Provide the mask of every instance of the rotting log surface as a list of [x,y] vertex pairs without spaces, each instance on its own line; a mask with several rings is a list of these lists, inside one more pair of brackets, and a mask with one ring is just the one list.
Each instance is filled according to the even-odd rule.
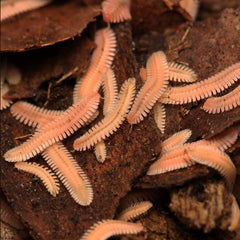
[[[91,150],[83,153],[75,152],[74,156],[89,177],[94,188],[95,199],[90,207],[80,207],[71,198],[68,192],[61,185],[61,193],[55,198],[51,197],[37,178],[25,173],[21,173],[14,169],[12,164],[2,161],[1,177],[3,190],[16,211],[31,230],[31,234],[36,239],[78,239],[85,229],[101,218],[113,218],[119,199],[131,189],[132,183],[138,182],[137,175],[143,175],[151,158],[157,156],[160,150],[158,142],[159,138],[159,133],[153,122],[152,113],[143,122],[133,127],[133,132],[127,123],[116,134],[106,141],[109,159],[102,165],[97,163]],[[154,25],[149,24],[147,31],[149,36],[145,35],[144,47],[141,52],[136,49],[136,57],[140,64],[145,64],[147,58],[153,51],[166,50],[168,60],[184,61],[198,73],[200,80],[212,75],[233,63],[240,61],[239,54],[239,9],[234,10],[225,10],[219,18],[211,17],[201,22],[195,22],[185,40],[180,42],[189,24],[183,24],[173,37],[167,37],[167,33],[162,34],[158,32]],[[199,104],[192,104],[181,106],[167,106],[167,121],[165,134],[160,136],[162,141],[175,132],[185,128],[192,128],[193,132],[192,140],[202,137],[209,137],[221,131],[226,127],[239,120],[239,108],[223,114],[214,116],[206,113],[200,108],[203,102]],[[137,65],[133,55],[130,35],[131,31],[128,24],[115,25],[114,29],[118,34],[118,51],[113,66],[116,74],[119,87],[126,78],[136,76],[138,81],[138,89],[140,88]],[[152,216],[146,220],[146,226],[151,225],[148,230],[158,234],[159,239],[184,240],[201,239],[217,240],[224,239],[221,233],[214,233],[210,236],[187,232],[190,230],[176,224],[175,218],[167,219],[163,215],[170,215],[164,208],[165,213],[158,211],[153,223],[149,223]],[[156,187],[161,186],[167,187],[175,185],[176,178],[179,185],[193,178],[206,176],[210,171],[205,167],[197,165],[188,169],[174,172],[160,176],[143,178],[139,180],[138,186]],[[1,155],[11,148],[20,143],[15,137],[34,132],[12,118],[9,110],[4,110],[2,114],[1,133],[2,144]],[[72,103],[72,86],[64,82],[53,89],[48,106],[53,109],[64,109]],[[76,133],[74,137],[68,138],[64,143],[71,151],[73,140],[80,134]],[[90,44],[87,55],[88,59],[84,64],[85,71],[93,45]],[[136,32],[135,47],[142,46]],[[140,236],[130,238],[132,239],[146,239],[146,233]],[[33,160],[45,164],[41,157],[35,157]],[[239,189],[235,189],[239,200]],[[239,165],[240,160],[236,157],[235,161]],[[240,180],[238,176],[236,183],[237,186]],[[199,120],[195,121],[197,116],[201,116]],[[146,11],[143,7],[138,11]],[[87,129],[80,130],[81,134]],[[60,71],[60,75],[67,72]],[[151,27],[155,30],[151,32]],[[159,44],[158,35],[161,42]],[[184,232],[183,237],[180,232]],[[233,238],[224,238],[228,240]]]

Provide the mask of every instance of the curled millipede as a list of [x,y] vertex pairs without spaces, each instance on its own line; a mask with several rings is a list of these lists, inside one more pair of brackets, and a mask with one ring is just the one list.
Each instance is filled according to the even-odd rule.
[[35,175],[39,177],[40,178],[50,194],[55,197],[58,194],[59,190],[59,184],[55,176],[50,170],[44,167],[43,167],[36,163],[18,162],[13,165],[19,170],[21,170]]
[[133,204],[127,208],[125,209],[121,212],[120,213],[117,218],[119,220],[126,221],[133,220],[143,214],[147,212],[153,205],[150,201],[142,201]]
[[81,240],[104,240],[110,237],[115,235],[130,234],[136,234],[142,231],[143,231],[143,226],[140,224],[127,222],[119,220],[102,220],[93,225],[80,239]]
[[21,101],[19,101],[12,105],[12,106],[10,110],[12,114],[16,119],[25,124],[29,126],[35,127],[47,124],[49,121],[53,121],[63,113],[65,111],[50,110],[41,108],[27,102]]
[[[93,199],[93,191],[90,183],[86,175],[83,171],[79,166],[68,150],[65,148],[63,144],[59,142],[52,145],[47,148],[43,151],[42,155],[48,164],[53,170],[67,189],[75,201],[79,204],[85,206],[89,205]],[[13,114],[17,115],[17,118],[32,126],[37,126],[40,128],[52,121],[61,114],[64,112],[62,111],[52,111],[40,108],[26,102],[20,101],[13,105],[11,109]]]
[[238,136],[238,132],[237,128],[232,127],[225,130],[221,133],[205,141],[205,139],[190,143],[185,143],[191,135],[191,130],[187,129],[181,131],[176,133],[167,139],[162,143],[162,151],[160,156],[149,168],[147,175],[153,175],[160,174],[171,171],[179,169],[188,167],[194,165],[195,163],[189,154],[189,149],[193,149],[196,147],[202,146],[211,147],[218,150],[223,151],[230,147],[236,140]]
[[166,111],[164,105],[159,102],[156,102],[154,106],[153,105],[154,116],[155,124],[156,122],[157,126],[163,135],[165,129],[166,117]]
[[203,106],[203,108],[206,112],[214,114],[216,113],[220,113],[226,111],[233,110],[231,109],[238,107],[236,106],[240,106],[240,84],[239,86],[234,89],[234,90],[223,96],[219,97],[210,98],[206,100]]
[[162,149],[161,155],[170,151],[176,147],[178,147],[186,143],[190,137],[192,133],[193,132],[189,129],[185,129],[183,130],[178,132],[174,134],[170,137],[164,141],[163,141],[161,145]]
[[130,124],[134,124],[138,123],[143,120],[143,118],[147,116],[148,113],[161,95],[165,90],[167,86],[169,74],[167,60],[165,54],[161,51],[152,54],[148,60],[146,70],[147,68],[147,79],[145,83],[139,92],[130,111],[128,115],[128,121]]
[[59,178],[75,201],[79,204],[85,206],[89,205],[93,199],[93,190],[87,176],[79,166],[76,161],[69,152],[64,146],[63,144],[59,143],[55,143],[43,151],[42,155],[48,164],[56,173]]
[[232,162],[229,156],[215,147],[211,146],[195,145],[197,146],[191,147],[190,146],[188,153],[191,158],[192,159],[196,162],[213,168],[219,172],[220,174],[224,176],[227,182],[227,186],[228,186],[230,190],[232,190],[236,175],[236,168]]
[[103,76],[111,65],[115,54],[116,48],[116,38],[115,34],[112,29],[108,28],[104,28],[96,32],[95,38],[95,42],[97,46],[92,56],[90,65],[88,70],[82,79],[78,80],[74,88],[73,97],[73,102],[76,103],[83,97],[92,92],[97,92],[102,83]]
[[104,99],[103,113],[105,117],[109,112],[111,112],[112,111],[116,104],[118,95],[116,79],[115,75],[112,69],[110,67],[105,74],[103,80]]
[[173,148],[173,150],[168,153],[163,154],[160,158],[151,165],[148,170],[147,175],[152,175],[161,174],[166,172],[173,171],[178,169],[185,168],[191,166],[195,164],[193,160],[191,158],[188,153],[188,149],[190,145],[191,144],[184,144],[184,145]]
[[185,65],[173,62],[169,62],[168,64],[169,70],[169,80],[173,81],[184,82],[195,82],[197,78],[197,76],[195,72],[190,68]]
[[221,151],[224,151],[233,145],[236,141],[238,137],[238,129],[235,127],[231,127],[224,130],[224,131],[214,136],[209,139],[205,140],[205,139],[198,141],[198,144],[209,145],[216,147]]
[[[104,116],[108,116],[106,115],[113,110],[117,102],[118,93],[117,89],[117,85],[115,75],[112,69],[110,68],[109,68],[103,77],[103,83],[104,97],[104,101],[103,112]],[[102,163],[105,161],[107,154],[106,146],[103,140],[95,144],[95,155],[98,161]]]
[[131,20],[130,7],[131,0],[106,0],[102,2],[102,4],[103,18],[105,22],[110,23],[117,23],[122,22],[127,20]]
[[228,88],[235,82],[240,78],[240,63],[236,63],[211,77],[201,81],[187,85],[183,87],[171,87],[167,89],[159,99],[160,102],[166,104],[184,104],[198,101],[202,99],[210,97]]

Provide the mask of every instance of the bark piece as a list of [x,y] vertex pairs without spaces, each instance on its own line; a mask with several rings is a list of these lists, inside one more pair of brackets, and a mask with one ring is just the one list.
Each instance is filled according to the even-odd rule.
[[135,35],[138,35],[144,33],[151,33],[151,31],[163,32],[164,30],[169,29],[176,29],[180,24],[184,22],[183,18],[180,14],[175,11],[170,10],[167,6],[163,1],[156,1],[152,0],[148,1],[138,0],[133,0],[131,6],[132,21],[133,31]]
[[1,24],[1,52],[16,52],[29,50],[51,45],[74,37],[78,35],[79,36],[89,23],[95,21],[95,17],[100,14],[100,5],[85,6],[80,3],[80,1],[75,0],[73,1],[56,1],[45,7],[28,12],[15,17]]

